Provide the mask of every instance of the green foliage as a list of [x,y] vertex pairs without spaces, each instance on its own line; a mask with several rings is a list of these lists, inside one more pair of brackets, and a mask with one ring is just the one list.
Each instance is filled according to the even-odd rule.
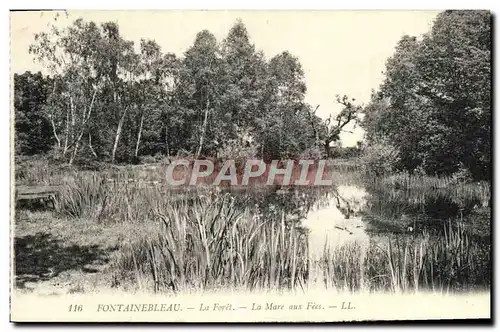
[[15,128],[15,152],[19,155],[29,155],[47,152],[51,147],[53,143],[50,122],[45,111],[44,106],[51,91],[52,87],[52,79],[45,77],[40,73],[33,74],[30,72],[26,72],[22,75],[14,74],[14,94]]
[[377,142],[373,142],[363,149],[363,154],[361,161],[364,171],[370,175],[381,176],[391,174],[398,170],[397,168],[400,162],[399,151],[389,143],[381,140]]
[[[20,127],[38,126],[44,139],[55,144],[60,160],[71,163],[82,163],[94,160],[116,162],[137,163],[141,156],[162,154],[168,156],[182,154],[215,157],[218,152],[231,150],[230,145],[246,136],[252,139],[258,154],[266,158],[284,158],[295,157],[318,142],[310,123],[318,125],[321,121],[317,116],[309,114],[310,106],[304,102],[306,87],[302,68],[297,58],[286,51],[267,61],[262,53],[254,46],[244,25],[240,20],[235,23],[224,40],[219,43],[211,32],[204,30],[198,33],[192,46],[179,58],[172,54],[163,54],[158,44],[152,40],[141,40],[139,53],[135,52],[133,42],[124,39],[115,23],[98,24],[80,19],[67,28],[52,27],[50,31],[38,34],[30,49],[36,60],[43,64],[53,77],[53,89],[47,92],[48,96],[36,96],[39,107],[47,110],[39,120],[32,118],[27,125],[21,114],[17,117]],[[32,146],[30,153],[42,152],[42,147]],[[29,83],[25,89],[37,90],[36,83]],[[24,130],[19,130],[19,144],[22,145]],[[53,130],[47,131],[47,120],[52,120]],[[45,128],[39,124],[43,119]]]
[[489,178],[491,169],[491,87],[491,35],[491,14],[485,11],[445,11],[438,16],[430,33],[424,35],[421,40],[414,37],[404,36],[397,45],[395,54],[386,62],[386,77],[379,92],[373,94],[372,101],[364,110],[366,115],[363,124],[367,132],[368,142],[377,142],[379,137],[391,143],[399,152],[401,160],[399,167],[412,172],[420,168],[429,174],[450,174],[459,170],[461,164],[469,170],[475,178]]

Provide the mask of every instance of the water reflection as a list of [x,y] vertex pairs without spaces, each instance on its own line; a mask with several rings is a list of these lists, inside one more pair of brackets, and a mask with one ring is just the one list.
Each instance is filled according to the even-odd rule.
[[[241,265],[248,269],[243,275],[251,276],[250,288],[269,287],[305,288],[368,289],[395,289],[399,287],[433,287],[438,286],[459,288],[468,285],[482,284],[489,271],[488,241],[490,212],[484,202],[489,198],[488,188],[451,187],[441,190],[418,187],[396,189],[383,183],[365,181],[365,183],[352,183],[328,187],[286,188],[264,186],[223,193],[236,205],[235,210],[250,216],[249,220],[239,231],[242,235],[249,234],[251,238],[237,244],[242,256],[234,255],[235,246],[231,243],[228,256],[222,256],[225,263],[231,256],[239,265],[242,258],[249,264]],[[444,225],[462,225],[469,225],[465,236],[461,230],[451,231],[451,226],[447,228],[448,236],[444,236]],[[484,235],[478,235],[486,240],[474,238],[483,223]],[[221,196],[218,190],[212,195],[216,198]],[[456,254],[458,249],[462,250],[460,255]],[[414,275],[406,275],[411,270]],[[402,279],[406,284],[400,285]]]
[[[325,286],[328,281],[325,276],[333,272],[325,270],[332,262],[325,263],[325,259],[329,257],[336,262],[335,268],[343,270],[347,263],[354,274],[364,274],[365,257],[369,254],[370,242],[374,242],[379,246],[385,247],[389,238],[399,238],[404,242],[426,234],[434,236],[434,240],[445,237],[444,230],[451,219],[453,225],[468,224],[471,231],[471,240],[480,240],[481,245],[487,244],[490,214],[483,201],[488,196],[469,192],[461,192],[452,188],[440,191],[417,188],[397,190],[388,186],[364,184],[354,184],[327,187],[291,189],[277,188],[257,193],[253,192],[247,194],[241,202],[247,207],[252,206],[256,214],[267,223],[266,228],[280,230],[285,222],[287,229],[299,229],[304,234],[301,238],[304,244],[299,247],[297,254],[301,261],[306,261],[304,273],[308,286],[313,288]],[[485,231],[480,231],[482,223]]]
[[412,188],[404,190],[397,190],[387,185],[369,183],[365,188],[369,194],[364,212],[364,220],[369,224],[369,232],[385,234],[390,233],[404,233],[421,234],[425,232],[444,237],[444,229],[450,221],[454,224],[461,221],[470,226],[471,233],[483,237],[489,237],[489,221],[491,212],[488,206],[490,198],[489,189],[485,189],[479,186],[475,188],[459,187],[452,187],[438,190],[430,188]]
[[312,252],[317,252],[319,247],[324,247],[326,237],[329,246],[341,245],[355,238],[366,239],[368,233],[391,234],[421,234],[425,232],[443,236],[443,230],[450,220],[455,222],[462,220],[468,223],[480,221],[486,229],[480,233],[488,234],[490,211],[484,204],[485,199],[481,195],[457,192],[453,190],[429,190],[417,188],[409,190],[399,190],[386,186],[360,183],[355,185],[342,185],[338,186],[294,189],[290,188],[266,188],[235,195],[242,208],[250,208],[263,219],[270,223],[279,222],[283,218],[290,224],[307,229],[311,238],[310,242]]
[[307,231],[309,269],[308,287],[313,288],[323,287],[324,281],[324,266],[320,261],[325,258],[325,253],[333,252],[335,249],[352,244],[356,244],[360,248],[361,252],[365,252],[369,244],[369,236],[366,231],[365,223],[363,222],[361,213],[366,205],[366,199],[367,193],[363,188],[354,186],[340,186],[321,197],[313,206],[302,221],[301,224]]
[[311,259],[318,259],[327,250],[333,249],[353,242],[357,242],[364,246],[368,246],[369,237],[366,231],[366,226],[362,219],[361,213],[366,203],[367,192],[362,188],[354,186],[340,186],[326,199],[321,200],[315,206],[307,215],[302,222],[302,226],[308,230],[309,238],[308,236],[309,254]]

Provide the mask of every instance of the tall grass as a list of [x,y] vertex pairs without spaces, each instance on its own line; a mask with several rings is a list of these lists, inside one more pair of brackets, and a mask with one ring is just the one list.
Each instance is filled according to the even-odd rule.
[[16,157],[15,167],[14,167],[16,183],[18,185],[59,185],[64,183],[65,179],[75,174],[62,166],[54,165],[46,158],[39,158],[37,159]]
[[[263,290],[290,289],[305,289],[315,277],[324,287],[352,291],[356,290],[407,292],[426,290],[453,291],[489,286],[491,267],[490,255],[491,245],[471,236],[467,221],[462,215],[465,209],[478,205],[485,208],[490,199],[489,183],[454,183],[445,178],[411,177],[404,175],[374,179],[368,184],[369,192],[378,199],[369,201],[369,213],[385,220],[404,222],[403,216],[423,212],[430,221],[436,212],[436,220],[444,220],[439,213],[444,208],[456,207],[458,213],[447,223],[436,223],[442,230],[439,234],[417,231],[412,234],[383,236],[371,242],[367,248],[355,243],[346,246],[325,250],[323,257],[315,261],[309,258],[307,232],[300,227],[300,218],[289,214],[298,212],[277,206],[274,212],[259,213],[241,203],[237,204],[231,194],[204,187],[194,187],[191,191],[175,192],[162,182],[164,168],[112,168],[97,172],[75,172],[68,170],[52,170],[41,162],[34,168],[18,175],[27,183],[52,184],[65,184],[56,203],[57,213],[73,220],[84,219],[91,223],[124,223],[136,225],[137,231],[123,240],[110,268],[116,277],[115,285],[128,284],[149,290],[178,292],[221,289]],[[330,172],[338,180],[335,184],[361,181],[358,172]]]
[[345,246],[329,251],[325,251],[323,260],[324,282],[325,287],[351,291],[363,290],[368,291],[417,292],[423,290],[429,290],[441,292],[468,291],[478,288],[486,288],[490,286],[490,277],[491,269],[489,244],[480,243],[476,241],[471,241],[467,233],[460,224],[456,225],[450,221],[447,226],[444,237],[435,237],[425,234],[414,237],[385,237],[385,245],[372,241],[367,249],[354,244]]
[[57,210],[62,212],[70,217],[77,218],[81,218],[85,217],[90,218],[94,217],[96,212],[103,209],[105,205],[108,193],[103,179],[97,175],[90,176],[83,176],[75,177],[72,182],[63,187],[56,201]]
[[374,228],[385,229],[389,231],[403,231],[410,227],[419,232],[426,230],[434,230],[442,234],[444,225],[449,218],[456,220],[465,219],[467,228],[476,233],[489,234],[489,228],[491,193],[489,182],[453,182],[452,178],[420,176],[404,174],[399,174],[391,176],[367,180],[366,188],[370,194],[367,205],[366,218]]
[[250,213],[236,208],[230,195],[225,194],[212,201],[208,198],[202,197],[191,205],[180,203],[175,206],[167,202],[156,210],[157,229],[155,233],[147,234],[136,241],[122,245],[120,258],[116,260],[116,268],[121,272],[133,271],[133,278],[141,288],[147,285],[156,291],[183,291],[213,289],[243,289],[247,290],[293,288],[297,286],[303,286],[307,267],[304,253],[307,249],[306,237],[293,225],[286,225],[284,219],[280,224],[264,221],[257,217],[252,217]]
[[399,173],[390,176],[370,178],[371,186],[393,190],[399,192],[411,191],[417,193],[421,193],[426,192],[430,193],[435,192],[446,192],[447,195],[457,197],[457,199],[470,198],[475,198],[482,202],[488,203],[491,195],[490,183],[485,181],[472,182],[468,181],[457,181],[456,178],[449,176],[443,176],[411,175],[407,173]]

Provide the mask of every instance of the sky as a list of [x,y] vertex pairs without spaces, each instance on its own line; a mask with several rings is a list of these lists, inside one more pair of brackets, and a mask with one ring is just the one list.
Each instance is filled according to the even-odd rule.
[[[40,65],[34,62],[28,51],[29,46],[34,40],[34,33],[48,30],[50,23],[61,27],[68,26],[77,18],[101,23],[110,21],[118,23],[121,35],[126,39],[134,41],[137,47],[141,38],[156,40],[164,53],[171,52],[180,56],[193,44],[196,34],[203,29],[211,31],[221,42],[237,19],[242,20],[256,49],[262,51],[268,59],[286,50],[298,57],[304,71],[307,88],[306,101],[315,107],[319,105],[317,115],[323,118],[341,111],[341,106],[335,102],[335,95],[347,95],[360,104],[368,103],[372,90],[377,89],[383,80],[386,60],[394,53],[396,43],[405,35],[419,36],[429,31],[439,11],[289,11],[200,11],[162,10],[158,11],[76,11],[60,12],[56,22],[57,12],[11,12],[10,28],[11,38],[11,73],[22,73],[27,70],[38,71],[42,69]],[[351,127],[341,135],[342,146],[353,146],[363,138],[363,129]]]

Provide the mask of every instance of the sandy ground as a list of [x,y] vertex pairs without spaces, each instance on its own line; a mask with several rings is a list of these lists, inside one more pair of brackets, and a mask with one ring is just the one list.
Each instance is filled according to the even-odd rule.
[[50,212],[24,212],[15,218],[14,235],[12,258],[15,263],[14,276],[12,283],[21,292],[49,295],[84,293],[98,289],[109,289],[113,284],[113,276],[109,268],[112,257],[116,254],[119,244],[137,233],[138,226],[134,225],[99,225],[81,220],[69,220],[54,218]]

